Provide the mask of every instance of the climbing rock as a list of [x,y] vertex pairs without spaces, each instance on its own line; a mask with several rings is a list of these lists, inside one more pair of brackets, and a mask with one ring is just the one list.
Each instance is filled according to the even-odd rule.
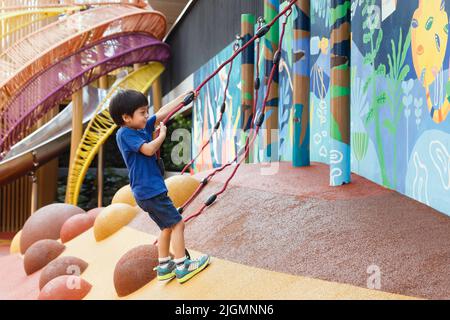
[[40,240],[31,245],[26,251],[24,255],[24,266],[25,272],[29,275],[37,271],[46,266],[49,262],[53,260],[57,257],[64,251],[65,247],[64,245],[55,240],[47,239],[43,239],[45,240]]
[[16,234],[12,240],[11,244],[10,245],[10,254],[13,254],[20,253],[20,239],[22,231],[21,229],[20,231],[16,233]]
[[34,243],[39,240],[46,239],[59,239],[61,227],[67,219],[76,214],[84,213],[85,211],[79,207],[68,204],[58,203],[54,204],[51,204],[41,208],[31,215],[25,223],[23,227],[20,242],[20,250],[22,254]]
[[41,289],[49,282],[55,278],[64,275],[71,275],[80,276],[88,266],[87,262],[83,260],[76,257],[68,256],[64,256],[56,259],[50,262],[42,271],[40,276],[39,287]]
[[102,210],[95,220],[94,225],[94,234],[96,241],[100,241],[108,237],[129,223],[136,215],[138,211],[138,207],[133,207],[127,204],[120,203],[116,203],[110,205]]
[[142,245],[128,251],[118,262],[116,265],[114,273],[114,286],[119,297],[128,295],[134,292],[148,283],[156,277],[156,272],[152,269],[158,265],[158,251],[156,246],[152,245]]
[[61,228],[60,234],[60,238],[63,243],[67,242],[71,240],[87,230],[93,226],[96,216],[92,214],[81,213],[73,216],[66,220]]
[[175,207],[179,207],[183,205],[191,196],[195,191],[200,184],[200,182],[194,178],[190,176],[186,175],[176,175],[166,179],[165,182],[168,189],[168,195],[173,202]]
[[90,215],[94,215],[92,216],[97,217],[100,212],[105,208],[103,207],[97,207],[99,208],[94,208],[88,211],[87,214]]
[[131,189],[130,185],[129,184],[124,186],[116,192],[111,202],[111,204],[118,203],[123,203],[128,204],[132,206],[136,206],[137,204]]
[[70,275],[64,275],[55,278],[48,282],[42,289],[39,294],[38,299],[41,300],[81,300],[88,294],[92,287],[87,281],[78,276]]

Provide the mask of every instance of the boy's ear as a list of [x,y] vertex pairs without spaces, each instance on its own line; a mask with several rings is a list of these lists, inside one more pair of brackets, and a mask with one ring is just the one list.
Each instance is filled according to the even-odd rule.
[[122,120],[126,123],[130,121],[132,118],[131,116],[127,114],[123,114],[122,116]]

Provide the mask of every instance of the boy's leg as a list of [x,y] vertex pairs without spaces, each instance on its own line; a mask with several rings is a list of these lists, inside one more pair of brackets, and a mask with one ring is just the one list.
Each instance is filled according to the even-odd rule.
[[164,258],[169,257],[170,253],[169,251],[170,249],[170,244],[172,229],[170,228],[166,228],[161,230],[158,241],[158,252],[159,258]]
[[176,271],[175,271],[177,278],[180,283],[184,283],[185,282],[204,269],[208,265],[210,261],[210,257],[206,255],[194,260],[187,259],[185,255],[185,247],[184,234],[185,224],[181,219],[172,229],[172,236],[171,238],[175,256],[174,262],[177,264]]
[[185,246],[184,233],[185,225],[183,220],[179,221],[176,225],[172,227],[172,235],[171,239],[174,252],[175,259],[179,259],[185,257]]
[[170,251],[170,241],[172,229],[168,228],[165,228],[161,230],[158,241],[158,247],[159,265],[155,269],[157,272],[157,276],[158,280],[169,280],[175,277],[175,263],[171,259],[169,249]]

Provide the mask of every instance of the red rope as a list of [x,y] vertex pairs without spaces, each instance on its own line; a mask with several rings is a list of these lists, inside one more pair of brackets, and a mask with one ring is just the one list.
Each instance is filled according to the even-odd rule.
[[[253,133],[252,139],[250,145],[247,143],[250,136],[250,133],[246,140],[246,146],[244,155],[234,169],[230,176],[229,176],[221,190],[215,194],[216,197],[223,193],[227,188],[230,181],[232,180],[243,161],[247,158],[250,148],[253,144],[258,134],[260,128],[262,124],[257,124],[256,129]],[[278,63],[274,63],[271,70],[270,75],[268,80],[267,89],[263,103],[263,107],[261,113],[261,115],[265,113],[266,106],[270,91],[271,84],[272,84],[275,71],[278,66]],[[205,203],[198,211],[183,220],[186,222],[186,223],[191,220],[200,215],[206,209],[207,205]],[[286,15],[286,19],[282,25],[282,32],[280,36],[279,47],[279,52],[281,52],[282,45],[285,32],[286,22],[287,24],[287,18],[290,14],[290,13]],[[252,121],[254,117],[253,114]]]
[[[203,87],[208,82],[224,67],[229,63],[236,58],[236,56],[244,50],[253,42],[258,38],[258,35],[256,34],[243,46],[234,53],[229,59],[224,62],[209,76],[194,90],[197,94]],[[271,27],[281,16],[285,14],[292,9],[293,4],[298,0],[291,0],[287,6],[268,24],[265,26]],[[165,123],[176,113],[186,105],[182,102],[173,110],[166,117],[162,122]]]
[[[186,165],[181,172],[182,176],[185,172],[193,163],[210,143],[214,134],[215,132],[216,134],[216,128],[214,128],[211,134],[208,139],[204,144],[201,149],[195,157],[191,159],[191,161],[187,164]],[[231,61],[229,70],[228,72],[226,85],[224,90],[224,94],[223,103],[226,103],[227,92],[228,90],[233,63],[233,61]],[[223,115],[224,114],[221,109],[219,119],[217,120],[216,125],[222,121]]]
[[[254,120],[256,112],[256,108],[259,94],[258,88],[255,88],[254,99],[252,110],[252,117],[250,131],[245,143],[244,148],[247,148],[249,140],[251,130],[253,130]],[[236,161],[240,152],[238,152],[234,159],[223,165],[219,168],[216,169],[205,178],[204,181],[208,181],[216,174],[222,171]],[[190,198],[180,207],[184,210],[198,195],[202,190],[206,184],[203,183],[198,186],[196,190]],[[261,42],[257,41],[256,50],[257,54],[256,55],[256,78],[259,79],[259,71],[260,49],[260,43]]]
[[[224,185],[224,186],[215,196],[222,194],[226,189],[229,183],[234,176],[242,162],[247,158],[250,147],[254,142],[258,134],[261,124],[257,125],[256,130],[254,132],[253,124],[256,113],[256,109],[258,94],[258,90],[255,89],[255,99],[252,112],[253,110],[250,132],[246,139],[244,156],[241,159]],[[258,35],[254,35],[249,41],[232,55],[229,59],[224,62],[209,76],[194,90],[196,96],[203,87],[208,82],[224,67],[229,63],[230,63],[244,50],[253,42],[257,39],[259,39]],[[279,50],[281,50],[287,18],[291,13],[292,9],[292,5],[298,0],[291,0],[284,10],[279,13],[266,27],[271,27],[282,15],[286,14],[286,20],[283,24],[279,44]],[[271,85],[277,64],[273,64],[271,72],[268,81],[268,85],[261,113],[264,114]],[[206,182],[210,179],[217,173],[223,170],[237,160],[239,153],[239,151],[232,161],[215,170],[206,177]],[[184,208],[193,201],[203,188],[205,184],[202,183],[190,198],[185,203],[182,208]],[[186,105],[182,101],[176,108],[169,113],[163,121],[165,123],[176,113]],[[208,205],[203,204],[201,208],[195,213],[184,219],[185,223],[201,214]],[[259,41],[258,43],[257,66],[259,63]],[[257,78],[259,75],[259,67],[257,67]],[[250,144],[249,142],[251,133],[253,134]],[[158,128],[156,134],[160,133]],[[157,244],[158,240],[153,243]],[[159,149],[158,151],[158,158],[159,156]]]

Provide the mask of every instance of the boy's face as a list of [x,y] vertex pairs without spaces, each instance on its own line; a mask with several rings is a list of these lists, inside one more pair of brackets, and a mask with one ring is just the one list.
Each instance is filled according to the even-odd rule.
[[134,111],[133,116],[126,115],[122,115],[122,117],[124,121],[126,126],[135,129],[144,129],[146,124],[149,117],[149,113],[148,112],[149,108],[147,105],[145,106],[140,107]]

